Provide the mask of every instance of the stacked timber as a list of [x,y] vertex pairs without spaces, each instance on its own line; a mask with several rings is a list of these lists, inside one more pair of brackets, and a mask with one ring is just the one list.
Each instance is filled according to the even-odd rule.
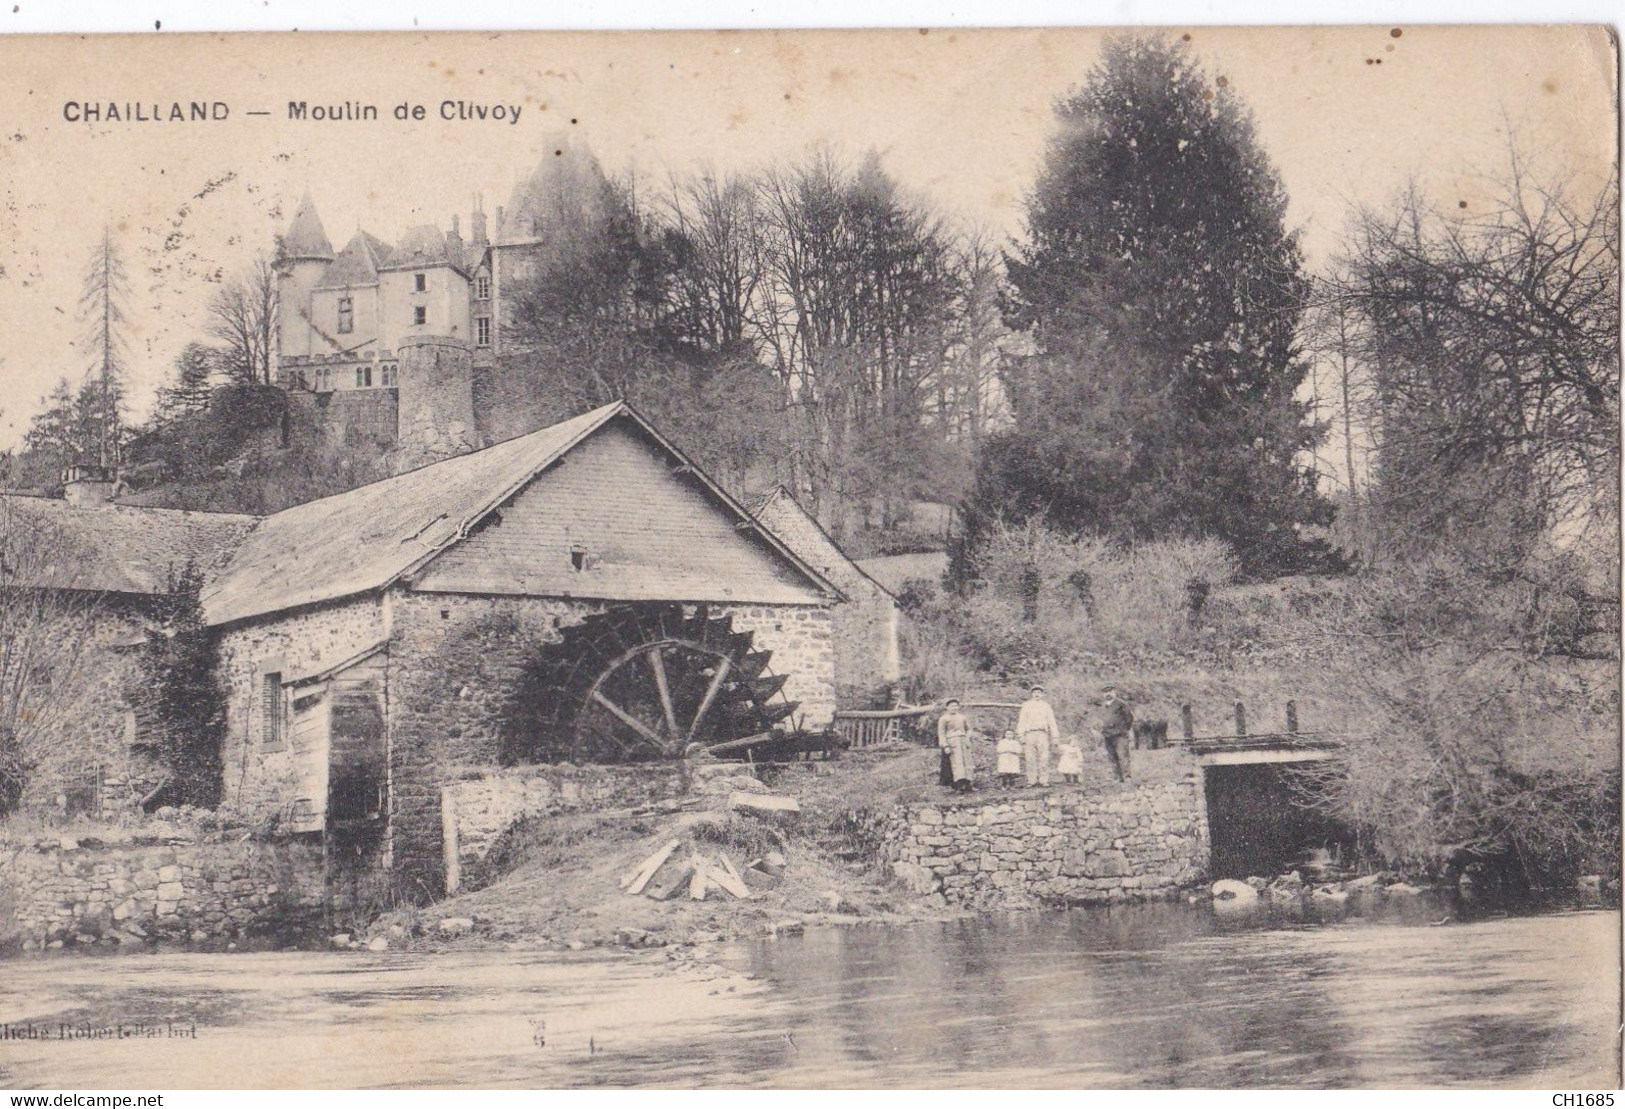
[[740,899],[750,899],[755,889],[772,888],[784,874],[784,857],[775,851],[750,862],[741,871],[723,850],[708,854],[691,844],[686,854],[680,851],[681,839],[672,839],[646,858],[624,876],[620,888],[629,895],[664,901],[685,897],[690,900],[705,900],[713,894]]

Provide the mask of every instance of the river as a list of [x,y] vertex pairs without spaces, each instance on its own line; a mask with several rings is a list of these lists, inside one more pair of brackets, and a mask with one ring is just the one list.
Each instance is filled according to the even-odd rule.
[[[898,927],[835,927],[713,950],[711,966],[678,968],[656,955],[548,954],[526,952],[161,954],[27,958],[0,963],[0,1025],[49,1039],[0,1039],[0,1088],[769,1086],[1290,1087],[1524,1086],[1568,1089],[1618,1085],[1620,913],[1601,909],[1479,918],[1419,897],[1374,915],[1236,910],[1169,904],[1009,915]],[[124,1028],[125,1038],[59,1039],[63,1024],[76,1031]]]

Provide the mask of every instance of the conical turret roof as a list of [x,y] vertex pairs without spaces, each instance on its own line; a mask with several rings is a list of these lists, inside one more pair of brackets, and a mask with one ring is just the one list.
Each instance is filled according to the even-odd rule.
[[331,261],[335,255],[314,205],[308,189],[302,198],[283,242],[283,255],[289,261],[310,260]]

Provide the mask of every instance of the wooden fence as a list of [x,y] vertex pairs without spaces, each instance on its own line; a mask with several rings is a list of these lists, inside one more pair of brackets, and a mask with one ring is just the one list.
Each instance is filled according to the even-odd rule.
[[[1324,740],[1318,733],[1300,731],[1297,703],[1290,699],[1285,705],[1283,731],[1250,732],[1246,704],[1238,701],[1233,706],[1234,733],[1196,736],[1193,707],[1189,704],[1180,705],[1180,734],[1169,736],[1169,743],[1190,747],[1231,746],[1314,745]],[[904,722],[939,713],[944,706],[908,706],[887,710],[845,710],[834,713],[835,727],[850,748],[857,749],[901,741],[904,737]],[[965,709],[1003,708],[1014,711],[1020,708],[1019,702],[964,702]]]

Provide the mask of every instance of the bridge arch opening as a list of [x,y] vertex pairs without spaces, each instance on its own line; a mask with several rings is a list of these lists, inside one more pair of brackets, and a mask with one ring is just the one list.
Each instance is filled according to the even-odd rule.
[[1316,857],[1334,862],[1348,860],[1355,845],[1352,831],[1324,814],[1306,806],[1294,792],[1291,781],[1293,761],[1255,761],[1205,765],[1204,782],[1211,849],[1210,872],[1213,878],[1271,877],[1304,867],[1306,861]]

